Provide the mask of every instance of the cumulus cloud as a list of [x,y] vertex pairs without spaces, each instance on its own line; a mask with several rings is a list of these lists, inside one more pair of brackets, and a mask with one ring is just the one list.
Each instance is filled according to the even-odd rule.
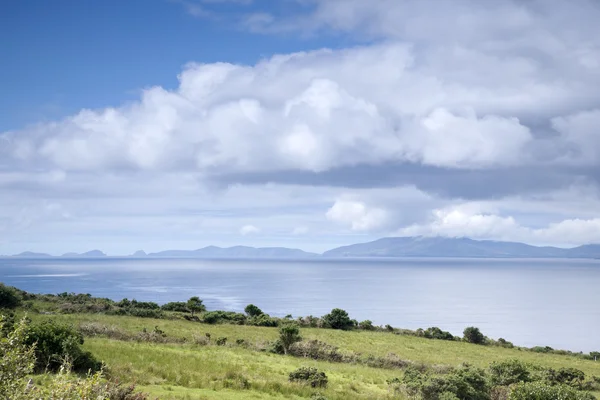
[[347,200],[339,200],[327,211],[326,216],[329,220],[349,226],[353,231],[368,231],[381,228],[386,222],[386,212],[382,209],[368,206],[363,202]]
[[459,206],[434,210],[429,222],[424,224],[415,224],[399,230],[397,234],[403,236],[432,236],[455,237],[468,237],[478,239],[521,241],[534,244],[545,245],[572,246],[591,243],[600,243],[600,218],[584,219],[568,219],[537,228],[526,227],[520,224],[511,216],[505,216],[489,213],[478,213]]
[[[93,232],[95,239],[114,236],[114,225],[132,236],[164,231],[196,248],[193,239],[207,232],[218,232],[221,242],[227,242],[226,232],[259,233],[248,221],[260,221],[264,233],[299,236],[306,231],[331,238],[341,234],[382,235],[400,230],[404,234],[459,236],[557,243],[567,237],[572,242],[598,241],[595,213],[599,212],[600,116],[600,8],[594,1],[499,1],[492,4],[469,0],[447,3],[434,0],[310,0],[302,3],[300,16],[268,14],[254,1],[246,26],[256,31],[345,35],[358,43],[348,48],[312,50],[271,56],[251,65],[223,63],[191,63],[184,66],[173,90],[157,86],[144,89],[136,102],[101,109],[85,110],[57,121],[40,123],[0,134],[0,231],[6,239],[17,225],[29,230],[15,240],[24,243],[57,231],[74,238],[77,231]],[[187,1],[200,16],[214,16],[223,0]],[[589,188],[584,195],[571,189],[576,186]],[[473,207],[473,201],[487,202],[485,207]]]
[[245,226],[241,227],[239,231],[241,235],[245,236],[255,234],[260,233],[260,229],[253,225],[243,225]]

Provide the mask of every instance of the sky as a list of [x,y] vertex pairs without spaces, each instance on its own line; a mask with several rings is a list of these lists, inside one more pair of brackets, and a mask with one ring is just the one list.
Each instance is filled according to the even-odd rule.
[[600,3],[594,0],[451,0],[127,0],[81,1],[11,0],[0,3],[0,255],[30,250],[58,254],[99,248],[110,255],[129,254],[137,250],[194,249],[210,245],[285,246],[320,252],[334,247],[389,236],[436,236],[515,241],[564,247],[600,242]]

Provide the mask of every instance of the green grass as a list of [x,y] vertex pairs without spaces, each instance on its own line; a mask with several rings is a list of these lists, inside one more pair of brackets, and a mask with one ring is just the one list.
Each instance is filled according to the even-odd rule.
[[[237,399],[265,398],[282,399],[309,398],[314,392],[319,391],[330,399],[381,399],[389,397],[386,380],[401,375],[401,371],[374,369],[359,365],[327,363],[282,356],[234,347],[226,347],[122,342],[106,339],[94,338],[86,340],[84,347],[103,360],[110,366],[109,374],[117,378],[135,382],[142,389],[162,398]],[[288,382],[288,373],[302,366],[314,366],[327,372],[329,380],[329,388],[317,390],[301,385]]]
[[[537,364],[552,368],[571,367],[582,370],[588,375],[600,376],[600,363],[571,356],[537,353],[529,351],[491,346],[482,346],[461,342],[433,340],[411,336],[399,335],[383,332],[352,331],[348,332],[327,329],[301,328],[301,334],[304,339],[317,339],[338,347],[342,351],[361,353],[365,355],[384,356],[392,352],[403,359],[433,365],[437,364],[454,366],[465,362],[482,367],[487,367],[491,362],[516,358],[523,361]],[[213,339],[223,336],[228,338],[229,343],[234,343],[236,339],[243,339],[252,344],[275,340],[278,335],[277,328],[229,325],[212,325],[196,323],[180,320],[145,319],[125,316],[111,316],[95,314],[73,314],[71,315],[31,315],[32,319],[55,319],[77,325],[84,322],[97,322],[108,325],[114,325],[130,332],[139,332],[144,328],[151,330],[157,326],[171,337],[191,338],[195,335],[202,336],[206,333],[210,333]]]

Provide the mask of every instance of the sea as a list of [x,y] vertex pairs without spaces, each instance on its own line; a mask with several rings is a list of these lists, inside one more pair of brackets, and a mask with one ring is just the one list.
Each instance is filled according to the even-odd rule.
[[466,326],[477,326],[487,336],[495,339],[503,338],[521,346],[543,346],[574,351],[600,351],[600,260],[564,259],[469,259],[447,258],[343,259],[327,259],[323,258],[290,260],[223,259],[215,260],[151,258],[70,258],[25,259],[13,257],[0,259],[0,282],[34,293],[76,292],[118,300],[125,298],[157,302],[184,301],[193,295],[202,298],[209,309],[240,311],[251,302],[272,316],[322,316],[334,308],[343,308],[356,320],[371,320],[374,324],[413,329],[436,326],[459,336]]

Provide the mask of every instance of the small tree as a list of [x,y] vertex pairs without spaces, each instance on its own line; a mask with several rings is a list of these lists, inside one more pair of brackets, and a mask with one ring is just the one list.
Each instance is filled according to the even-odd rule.
[[476,344],[484,344],[485,342],[485,337],[477,327],[466,327],[463,333],[463,338],[465,342]]
[[250,317],[256,317],[262,315],[263,315],[263,311],[258,307],[256,305],[250,304],[246,306],[244,310],[246,314]]
[[326,325],[333,329],[338,329],[347,330],[351,329],[354,325],[347,312],[344,310],[338,308],[334,308],[330,313],[325,315],[322,319]]
[[298,325],[294,323],[286,323],[279,328],[280,337],[279,338],[284,351],[284,354],[288,354],[289,349],[293,344],[302,340],[300,335],[300,331]]
[[206,307],[204,306],[203,302],[199,297],[195,296],[190,298],[187,302],[187,306],[191,313],[192,317],[193,317],[195,312],[201,312],[206,311]]
[[[27,333],[27,324],[25,318],[5,337],[0,337],[0,398],[5,399],[18,398],[17,395],[21,394],[25,386],[24,378],[33,371],[35,360],[34,348],[26,345],[25,341]],[[0,315],[0,331],[4,323],[3,316]]]

